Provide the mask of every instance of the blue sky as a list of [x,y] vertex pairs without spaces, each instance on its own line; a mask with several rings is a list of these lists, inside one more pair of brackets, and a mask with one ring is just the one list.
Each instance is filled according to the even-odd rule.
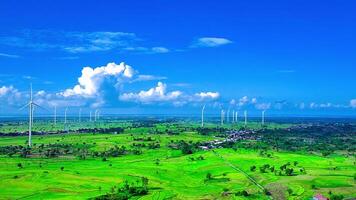
[[[208,113],[217,113],[221,109],[249,110],[253,114],[258,114],[263,108],[276,115],[356,115],[356,38],[356,3],[352,1],[192,1],[185,0],[179,1],[39,1],[3,1],[0,5],[0,115],[22,113],[17,109],[25,103],[28,96],[29,83],[32,82],[36,93],[36,101],[49,108],[57,105],[61,110],[68,106],[73,113],[80,107],[101,108],[107,113],[187,113],[195,113],[202,105],[206,104]],[[88,65],[93,69],[104,66],[83,83],[78,83],[78,77],[88,78],[89,74],[82,74],[82,69]],[[116,62],[110,68],[108,63]],[[78,90],[72,90],[77,85]]]

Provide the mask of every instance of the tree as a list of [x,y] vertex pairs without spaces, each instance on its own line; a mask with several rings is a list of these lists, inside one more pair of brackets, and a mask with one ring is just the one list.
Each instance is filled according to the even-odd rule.
[[207,181],[208,180],[211,180],[213,178],[211,173],[209,171],[206,176]]
[[160,164],[160,160],[158,159],[156,159],[155,164],[158,166]]
[[256,169],[256,165],[255,167],[254,165],[250,167],[250,171],[254,172]]
[[333,194],[330,196],[330,200],[340,200],[344,199],[344,196],[343,195],[339,195]]
[[293,170],[294,172],[293,168],[287,168],[285,172],[287,176],[292,176],[293,174]]
[[22,168],[23,168],[22,164],[20,162],[19,164],[18,162],[17,167]]

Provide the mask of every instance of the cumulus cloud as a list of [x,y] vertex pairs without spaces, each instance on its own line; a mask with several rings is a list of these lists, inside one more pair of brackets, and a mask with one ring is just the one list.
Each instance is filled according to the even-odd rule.
[[352,99],[351,101],[350,99],[350,105],[352,108],[356,108],[356,99]]
[[90,97],[99,96],[101,87],[105,84],[106,81],[112,82],[116,88],[119,84],[132,79],[136,72],[132,67],[123,63],[118,64],[114,63],[109,63],[105,66],[95,68],[87,67],[83,68],[81,77],[78,78],[78,84],[73,87],[62,92],[60,94],[65,97],[76,96]]
[[22,97],[21,91],[20,93],[19,90],[12,86],[3,86],[1,87],[0,88],[0,100],[5,100],[8,105],[13,105],[17,104],[21,101]]
[[238,104],[239,106],[243,106],[247,104],[249,102],[249,98],[247,96],[243,96],[243,97],[239,99],[239,103]]
[[179,106],[183,105],[189,102],[198,102],[215,100],[219,98],[220,94],[216,92],[202,92],[191,95],[186,94],[179,90],[167,92],[167,85],[161,82],[158,82],[157,86],[148,90],[147,91],[143,90],[137,93],[125,93],[120,95],[119,99],[123,101],[140,102],[138,103],[148,104],[160,102],[162,103],[166,102],[171,103],[174,105]]
[[206,100],[214,100],[219,98],[220,96],[221,95],[217,92],[199,92],[201,93],[196,93],[195,96],[199,98],[200,98],[201,101]]
[[170,101],[176,101],[182,94],[182,92],[180,91],[167,92],[167,85],[161,82],[158,82],[157,86],[146,91],[141,91],[138,93],[125,93],[120,96],[120,100],[127,101],[131,101],[145,103],[159,102]]
[[193,43],[192,47],[215,47],[224,45],[232,43],[232,41],[228,39],[224,38],[212,37],[201,37],[203,38],[199,38]]
[[13,91],[14,91],[14,90],[13,86],[2,86],[0,89],[0,97],[4,96]]

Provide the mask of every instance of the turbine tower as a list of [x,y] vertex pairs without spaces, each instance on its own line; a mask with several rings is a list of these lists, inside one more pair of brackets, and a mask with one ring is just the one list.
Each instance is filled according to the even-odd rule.
[[95,111],[94,120],[95,121],[99,120],[98,119],[98,114],[99,110],[98,109]]
[[235,114],[235,123],[238,123],[238,113],[240,112],[236,111]]
[[262,126],[264,126],[265,122],[265,110],[263,110],[262,113]]
[[203,129],[204,125],[204,117],[205,105],[204,105],[201,112],[201,126]]
[[225,113],[224,110],[221,110],[221,126],[225,125],[224,124],[224,120],[225,116],[224,117]]
[[21,110],[27,107],[29,107],[29,129],[28,134],[29,132],[28,146],[31,147],[32,145],[32,129],[33,125],[34,111],[35,106],[41,107],[39,105],[33,102],[33,95],[32,88],[32,84],[30,84],[30,99],[29,103],[24,106],[19,110]]
[[231,122],[230,121],[230,107],[227,112],[227,117],[226,115],[227,119],[227,123]]
[[79,119],[79,124],[81,121],[81,115],[82,109],[80,107],[79,112],[79,117],[78,115]]
[[92,111],[90,111],[90,114],[89,119],[91,123],[92,121]]
[[235,121],[235,110],[233,110],[232,115],[232,122],[234,125]]
[[57,113],[57,106],[54,106],[54,124],[56,127],[57,117],[57,115],[56,117]]
[[245,123],[245,128],[247,125],[247,111],[245,109],[244,113]]
[[65,109],[64,118],[64,122],[66,126],[67,123],[67,115],[68,107],[66,107]]

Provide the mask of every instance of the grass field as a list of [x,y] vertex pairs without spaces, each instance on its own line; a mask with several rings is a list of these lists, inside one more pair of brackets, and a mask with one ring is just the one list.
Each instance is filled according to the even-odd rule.
[[[233,168],[211,151],[199,151],[190,155],[183,155],[181,151],[168,148],[168,144],[171,140],[204,141],[216,139],[209,136],[201,136],[194,133],[186,132],[179,135],[149,135],[155,140],[160,142],[162,148],[151,150],[145,148],[141,155],[126,155],[104,161],[99,158],[89,158],[82,160],[72,156],[53,158],[41,158],[37,157],[25,158],[0,156],[0,199],[83,199],[95,197],[110,192],[113,186],[117,186],[126,180],[130,182],[136,182],[143,176],[149,178],[149,194],[136,199],[245,199],[245,197],[233,195],[238,191],[245,190],[250,194],[249,199],[270,199],[262,191],[248,180],[246,176]],[[231,164],[240,168],[262,185],[273,192],[273,196],[279,198],[283,196],[289,199],[310,199],[313,195],[320,193],[327,196],[329,191],[349,197],[356,197],[356,185],[354,179],[356,169],[354,158],[350,158],[336,155],[327,158],[314,155],[286,152],[270,152],[270,157],[262,156],[259,151],[243,149],[216,149],[215,151]],[[128,147],[134,143],[132,134],[147,137],[143,130],[132,129],[123,134],[116,135],[100,134],[77,134],[34,136],[33,143],[38,145],[51,143],[74,144],[91,144],[91,149],[98,151],[105,150],[115,145]],[[278,176],[271,172],[261,173],[258,168],[267,164],[278,168],[288,162],[292,163],[296,161],[299,163],[295,166],[296,176]],[[17,145],[25,145],[27,137],[1,137],[0,146]],[[254,164],[258,169],[254,172],[249,170]],[[297,172],[301,168],[305,168],[306,174]],[[207,173],[211,173],[212,179],[206,179]],[[190,159],[203,156],[205,160]],[[17,167],[18,163],[22,163],[22,168]],[[288,187],[292,192],[288,193]]]

